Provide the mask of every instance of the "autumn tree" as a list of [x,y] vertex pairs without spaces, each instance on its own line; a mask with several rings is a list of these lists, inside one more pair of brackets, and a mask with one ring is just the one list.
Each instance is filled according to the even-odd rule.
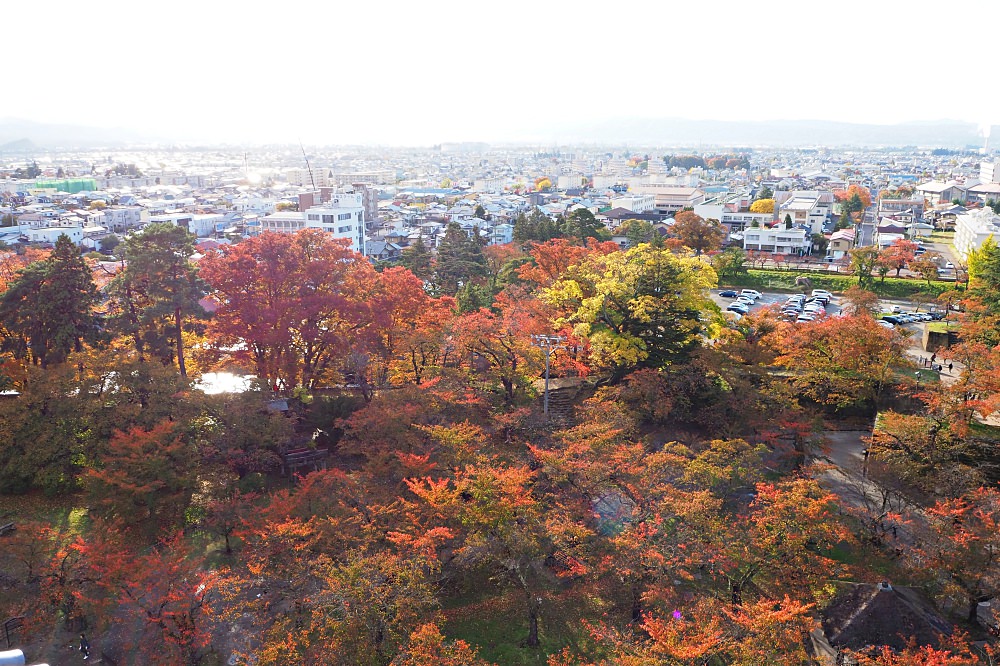
[[196,453],[177,432],[174,424],[164,423],[148,430],[137,428],[115,434],[108,446],[108,451],[86,475],[85,484],[92,500],[102,515],[134,526],[142,526],[155,533],[164,528],[182,527],[183,517],[196,487]]
[[927,285],[930,286],[932,281],[937,279],[942,258],[938,253],[926,252],[920,257],[913,260],[910,264],[910,269],[917,273],[925,280]]
[[899,277],[901,270],[907,266],[915,257],[915,253],[918,247],[913,241],[902,239],[897,239],[890,245],[881,251],[881,260],[891,269],[896,270],[896,277]]
[[749,209],[751,213],[774,213],[775,200],[772,198],[762,198],[754,201],[751,205]]
[[829,317],[805,326],[790,326],[782,328],[782,352],[776,362],[792,371],[789,381],[799,395],[826,405],[841,407],[877,401],[888,387],[894,368],[906,364],[904,342],[895,333],[880,326],[869,316],[849,316],[845,317]]
[[200,273],[213,289],[218,308],[209,331],[217,346],[236,347],[235,356],[253,364],[256,375],[268,385],[291,389],[297,386],[309,387],[336,377],[355,340],[371,324],[371,311],[367,302],[376,274],[368,261],[322,231],[308,229],[294,234],[265,233],[206,256],[200,263]]
[[846,290],[843,295],[841,308],[842,314],[849,316],[874,316],[878,314],[880,310],[880,304],[878,296],[872,292],[861,288],[860,286],[854,285]]
[[208,291],[190,260],[194,250],[195,237],[185,229],[170,223],[150,224],[140,232],[127,238],[125,242],[124,259],[126,267],[112,284],[111,291],[116,305],[114,320],[117,329],[134,341],[136,352],[141,360],[148,353],[165,364],[176,361],[181,378],[187,376],[184,348],[183,332],[190,322],[207,316],[199,301]]
[[966,618],[971,624],[976,621],[978,603],[995,597],[1000,591],[1000,494],[994,489],[981,487],[962,497],[937,502],[929,511],[932,538],[918,546],[919,561],[938,581],[943,596],[956,596],[966,603]]
[[714,270],[696,258],[680,258],[668,251],[641,245],[624,252],[588,257],[542,293],[542,299],[557,310],[556,327],[571,326],[576,336],[588,342],[590,356],[596,366],[610,371],[613,377],[619,379],[629,370],[638,367],[660,367],[684,359],[698,343],[702,326],[700,313],[710,307],[706,298],[707,290],[718,282]]
[[19,272],[15,280],[0,297],[0,321],[6,336],[2,343],[4,348],[18,357],[27,359],[43,367],[64,362],[70,353],[82,351],[84,343],[97,341],[98,335],[98,323],[93,309],[98,297],[91,271],[68,236],[61,234],[51,255],[43,261],[32,263]]
[[725,228],[716,220],[706,220],[690,211],[681,211],[675,215],[673,224],[670,228],[670,234],[680,240],[684,246],[693,250],[698,257],[704,252],[718,249],[726,238]]
[[531,346],[530,334],[545,332],[545,322],[538,312],[538,302],[524,294],[513,295],[504,293],[497,297],[497,313],[484,309],[462,315],[455,323],[455,333],[458,344],[475,359],[480,358],[488,364],[491,376],[499,383],[504,402],[509,405],[514,404],[518,398],[523,396],[537,374],[540,352]]

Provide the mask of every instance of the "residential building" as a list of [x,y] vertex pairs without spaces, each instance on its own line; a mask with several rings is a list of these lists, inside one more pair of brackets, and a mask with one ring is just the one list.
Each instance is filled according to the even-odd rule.
[[776,220],[782,222],[789,216],[794,225],[806,225],[812,233],[822,233],[826,225],[831,219],[834,200],[833,192],[794,190],[792,191],[780,191],[775,193]]
[[365,212],[363,195],[359,193],[338,193],[333,195],[330,201],[308,209],[305,213],[305,228],[316,228],[324,230],[336,238],[342,238],[350,241],[352,250],[363,254],[365,245]]
[[996,240],[1000,239],[1000,217],[988,208],[973,210],[960,214],[956,218],[953,244],[960,257],[965,260],[973,250],[978,249],[988,238],[992,237]]
[[294,211],[281,211],[259,219],[259,234],[267,231],[279,233],[294,233],[305,228],[305,217],[302,212]]
[[787,228],[780,224],[773,228],[759,228],[755,227],[747,229],[744,235],[743,246],[745,250],[753,250],[797,255],[809,253],[811,245],[811,239],[807,229],[800,227]]
[[966,189],[956,181],[952,180],[947,182],[933,181],[921,184],[916,187],[917,194],[923,197],[930,206],[937,206],[942,203],[959,199],[964,201],[966,193]]
[[848,228],[834,231],[830,237],[827,252],[828,256],[839,259],[845,256],[854,247],[856,235],[854,228]]
[[150,216],[148,210],[140,206],[114,206],[103,209],[103,220],[99,223],[113,233],[123,233],[129,230],[141,228],[150,222]]
[[489,230],[488,235],[488,243],[491,245],[503,245],[513,242],[513,225],[506,223],[502,223],[496,225]]
[[1000,200],[1000,183],[996,182],[984,182],[979,184],[969,187],[967,191],[967,201],[974,202],[985,203],[991,201],[995,202]]
[[880,198],[878,202],[876,217],[891,217],[898,213],[909,213],[914,221],[918,221],[924,218],[925,202],[923,198],[900,199]]
[[504,191],[504,179],[500,177],[487,177],[474,179],[472,189],[474,192],[491,194],[502,194]]
[[979,178],[982,183],[1000,183],[1000,163],[994,162],[982,162],[980,165],[980,169]]

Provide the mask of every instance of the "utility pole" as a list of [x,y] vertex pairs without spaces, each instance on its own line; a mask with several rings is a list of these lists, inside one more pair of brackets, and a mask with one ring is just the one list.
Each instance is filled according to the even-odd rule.
[[549,391],[550,359],[553,351],[558,350],[566,349],[566,337],[558,335],[533,334],[531,337],[531,344],[542,349],[545,354],[545,380],[543,404],[543,413],[548,417],[549,407]]

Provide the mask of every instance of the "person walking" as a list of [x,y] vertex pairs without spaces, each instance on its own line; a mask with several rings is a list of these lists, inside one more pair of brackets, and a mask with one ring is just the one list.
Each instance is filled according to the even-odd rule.
[[932,366],[936,361],[936,353],[932,353],[930,359]]
[[949,374],[951,374],[953,370],[953,362],[949,362],[948,367]]
[[89,659],[90,653],[90,646],[89,642],[86,637],[85,634],[81,633],[80,638],[80,645],[79,650],[83,655],[83,659],[85,660]]

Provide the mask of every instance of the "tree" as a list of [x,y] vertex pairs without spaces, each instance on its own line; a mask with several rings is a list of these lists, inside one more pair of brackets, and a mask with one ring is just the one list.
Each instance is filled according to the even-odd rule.
[[773,199],[774,194],[772,189],[765,185],[760,188],[757,194],[757,200]]
[[70,353],[81,351],[85,342],[95,342],[98,338],[97,322],[93,309],[99,297],[91,271],[67,235],[60,235],[52,253],[46,260],[28,265],[0,297],[0,324],[7,333],[2,346],[20,358],[27,358],[43,367],[64,362]]
[[772,198],[759,198],[752,203],[749,209],[751,213],[774,213],[775,200]]
[[910,264],[910,268],[924,279],[929,287],[932,281],[938,277],[938,272],[940,267],[941,255],[930,252],[926,252],[920,257],[913,260]]
[[474,211],[474,217],[485,220],[487,217],[487,213],[485,208],[481,205],[477,205]]
[[863,316],[874,317],[879,311],[880,307],[879,298],[875,293],[861,288],[860,286],[854,285],[844,292],[843,297],[843,301],[842,314],[849,316]]
[[104,516],[155,534],[161,530],[174,530],[183,526],[183,518],[196,486],[197,453],[178,432],[175,424],[164,422],[148,430],[133,428],[126,432],[117,432],[109,441],[107,453],[97,461],[97,466],[87,470],[84,482],[95,505]]
[[733,246],[726,249],[712,258],[712,265],[721,278],[730,277],[734,277],[746,271],[745,265],[748,260],[747,253],[741,248]]
[[115,280],[111,289],[116,305],[114,320],[118,330],[132,338],[139,358],[143,359],[148,352],[166,365],[176,360],[180,377],[187,377],[183,332],[190,327],[190,320],[207,317],[200,301],[208,289],[189,260],[194,251],[195,236],[183,228],[169,223],[156,223],[149,226],[126,240],[124,254],[126,269]]
[[702,327],[700,313],[710,308],[706,297],[707,289],[717,284],[717,276],[712,268],[696,258],[680,258],[667,251],[641,245],[624,252],[588,257],[542,292],[542,299],[557,310],[556,327],[572,326],[575,335],[588,341],[590,357],[596,366],[611,371],[614,380],[621,379],[627,371],[639,367],[658,368],[684,359],[697,346]]
[[431,279],[433,275],[433,266],[431,253],[424,242],[422,235],[419,235],[415,241],[408,247],[403,250],[400,263],[404,267],[410,270],[412,273],[425,282]]
[[563,233],[567,236],[579,239],[580,241],[584,241],[589,238],[595,238],[599,240],[608,240],[610,236],[609,232],[603,224],[599,222],[591,211],[585,208],[578,208],[569,214],[566,218],[562,228]]
[[905,349],[903,341],[892,331],[879,326],[871,317],[848,316],[844,317],[829,317],[812,323],[808,326],[784,326],[779,344],[782,351],[777,360],[777,364],[795,371],[789,380],[798,395],[822,404],[840,407],[862,404],[874,404],[883,393],[889,382],[895,367],[905,364]]
[[867,290],[871,290],[874,284],[874,279],[871,272],[877,267],[880,255],[878,249],[871,247],[860,247],[849,250],[850,262],[850,268],[857,277],[858,281],[858,286]]
[[819,254],[825,254],[829,245],[829,239],[824,235],[820,233],[813,233],[811,236],[811,242],[813,251]]
[[786,229],[790,229],[792,227],[793,223],[792,219],[790,214],[786,213],[784,220],[785,227]]
[[882,259],[889,268],[896,270],[896,277],[899,277],[902,269],[906,267],[914,258],[918,246],[915,242],[903,239],[897,239],[890,245],[881,251]]
[[721,246],[726,237],[725,228],[716,220],[706,220],[690,211],[682,211],[675,214],[674,223],[670,229],[671,235],[679,239],[684,246],[694,251],[696,256],[700,256],[703,252],[715,250]]
[[312,387],[318,382],[334,380],[344,359],[352,350],[354,341],[365,332],[371,321],[371,311],[367,299],[375,280],[375,271],[367,260],[321,231],[308,229],[294,234],[265,233],[206,256],[200,263],[201,276],[211,285],[218,306],[208,332],[216,345],[222,347],[238,346],[233,353],[237,358],[251,362],[258,377],[269,386],[278,386],[289,390],[297,386]]
[[439,290],[442,294],[453,296],[466,284],[487,274],[486,260],[483,254],[482,243],[478,233],[478,228],[474,228],[471,238],[456,221],[448,225],[443,238],[439,241],[435,269],[435,280]]

